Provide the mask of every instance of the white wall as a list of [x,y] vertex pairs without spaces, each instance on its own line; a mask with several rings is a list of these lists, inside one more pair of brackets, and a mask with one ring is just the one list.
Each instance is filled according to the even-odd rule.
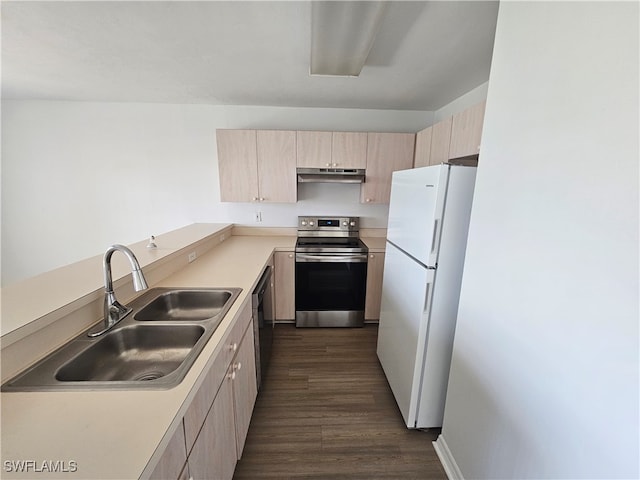
[[[360,205],[359,187],[351,185],[302,185],[297,204],[263,205],[220,203],[215,128],[298,129],[416,132],[433,122],[433,112],[374,110],[109,103],[20,101],[4,101],[2,106],[2,283],[6,285],[39,273],[101,253],[112,243],[130,243],[195,222],[222,222],[267,226],[296,226],[296,216],[306,214],[349,214],[363,217],[363,227],[385,227],[388,210],[386,206]],[[256,225],[253,215],[259,207],[264,222]]]
[[476,189],[442,437],[465,479],[580,478],[639,478],[638,235],[639,227],[638,2],[503,2],[500,6]]
[[487,95],[489,82],[485,82],[477,87],[444,106],[434,112],[434,123],[440,122],[442,120],[466,109],[476,104],[481,102],[487,98]]

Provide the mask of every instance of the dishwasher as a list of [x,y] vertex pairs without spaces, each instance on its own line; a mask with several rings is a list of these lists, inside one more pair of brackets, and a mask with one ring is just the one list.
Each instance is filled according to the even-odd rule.
[[272,267],[267,266],[252,294],[252,313],[254,329],[257,389],[259,390],[265,377],[272,349],[274,321],[273,317],[272,282]]

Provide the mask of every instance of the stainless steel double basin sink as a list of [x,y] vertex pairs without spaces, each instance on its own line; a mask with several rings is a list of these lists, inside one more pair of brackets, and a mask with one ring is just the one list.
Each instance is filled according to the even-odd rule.
[[12,379],[2,386],[2,391],[70,390],[83,389],[162,389],[171,388],[179,384],[240,293],[240,288],[212,288],[190,289],[154,288],[149,290],[128,305],[133,309],[131,313],[110,330],[98,337],[90,338],[87,330],[33,366]]

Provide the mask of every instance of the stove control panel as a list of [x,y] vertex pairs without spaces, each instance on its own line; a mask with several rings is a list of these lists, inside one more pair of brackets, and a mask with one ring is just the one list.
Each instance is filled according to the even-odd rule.
[[359,217],[332,217],[300,216],[298,219],[298,230],[301,231],[337,232],[357,232],[359,229]]

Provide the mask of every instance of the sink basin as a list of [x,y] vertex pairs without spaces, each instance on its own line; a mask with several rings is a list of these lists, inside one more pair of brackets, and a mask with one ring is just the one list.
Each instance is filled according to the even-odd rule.
[[232,295],[233,291],[225,290],[202,289],[204,290],[172,290],[159,295],[134,315],[135,320],[142,321],[200,321],[216,317],[223,311]]
[[172,388],[181,382],[212,335],[218,327],[240,293],[241,288],[198,288],[192,289],[152,288],[131,302],[132,313],[107,332],[97,337],[88,337],[88,333],[96,330],[95,326],[82,333],[42,360],[2,385],[2,391],[24,391],[98,389],[161,389]]
[[124,327],[107,333],[96,343],[68,362],[59,369],[55,376],[56,380],[67,382],[90,381],[145,381],[154,380],[172,373],[182,364],[206,329],[199,325],[169,326],[137,326]]

